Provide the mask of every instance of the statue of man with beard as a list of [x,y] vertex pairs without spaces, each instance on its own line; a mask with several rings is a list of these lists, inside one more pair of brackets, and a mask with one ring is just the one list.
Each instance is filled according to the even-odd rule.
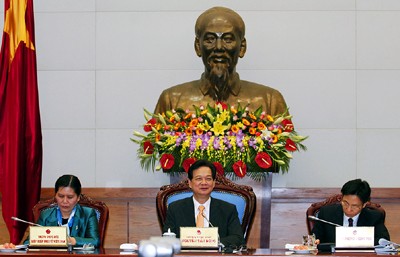
[[156,114],[177,108],[192,109],[193,104],[197,106],[210,104],[212,106],[218,101],[237,107],[239,103],[243,107],[247,106],[254,111],[261,106],[266,113],[272,115],[284,113],[287,109],[285,101],[280,92],[272,88],[262,85],[247,81],[240,80],[239,75],[236,71],[236,67],[239,57],[242,58],[246,53],[245,25],[242,19],[237,13],[230,9],[223,7],[215,7],[207,10],[198,17],[195,26],[195,39],[194,46],[197,55],[202,58],[205,68],[205,70],[200,79],[174,86],[163,91],[159,98],[158,102],[155,109]]

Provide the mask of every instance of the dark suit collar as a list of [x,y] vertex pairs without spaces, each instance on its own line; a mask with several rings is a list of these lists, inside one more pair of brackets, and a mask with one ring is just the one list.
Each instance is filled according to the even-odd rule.
[[215,200],[216,199],[211,197],[210,208],[210,219],[211,223],[215,223],[215,218],[218,217],[220,209],[220,202]]
[[211,198],[210,207],[211,209],[211,206],[216,206],[216,207],[220,205],[220,202],[216,201],[215,198],[211,197],[209,198]]
[[343,209],[341,204],[337,204],[335,210],[334,220],[332,222],[337,224],[339,225],[343,225],[343,220],[344,214]]
[[368,216],[367,212],[369,211],[365,208],[363,208],[360,213],[359,218],[358,216],[357,226],[364,226],[368,224],[364,223],[368,220],[367,216]]
[[192,226],[195,226],[196,222],[194,214],[194,206],[193,197],[194,196],[183,199],[182,203],[181,212],[182,212],[184,217],[192,217],[190,220],[190,221],[192,224]]

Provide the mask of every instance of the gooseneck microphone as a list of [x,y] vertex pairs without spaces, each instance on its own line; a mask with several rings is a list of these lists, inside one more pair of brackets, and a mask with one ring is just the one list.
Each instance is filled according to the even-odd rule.
[[341,227],[343,226],[341,225],[327,221],[319,218],[315,216],[309,215],[308,218],[316,221],[320,221],[334,226]]
[[[222,252],[222,249],[226,246],[221,242],[219,232],[218,235],[218,240],[219,250],[217,251]],[[202,213],[203,218],[208,222],[211,227],[215,227],[213,225],[208,219],[205,215],[206,214]]]
[[208,222],[211,227],[215,227],[213,225],[208,219],[205,215],[204,213],[201,213],[204,219]]
[[379,245],[383,246],[392,245],[397,248],[398,247],[400,246],[399,244],[392,242],[384,238],[380,238],[378,242],[379,244]]
[[11,217],[12,220],[13,218],[13,220],[29,224],[34,226],[38,226],[42,227],[42,225],[35,223],[34,223],[20,219],[16,217]]

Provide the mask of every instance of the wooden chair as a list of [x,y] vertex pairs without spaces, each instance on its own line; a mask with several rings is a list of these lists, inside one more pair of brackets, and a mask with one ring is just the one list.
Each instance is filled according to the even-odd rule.
[[[246,243],[247,243],[248,237],[254,218],[256,207],[256,197],[251,186],[239,185],[222,176],[217,174],[215,187],[211,195],[212,197],[226,201],[236,205],[240,222],[242,227]],[[162,230],[166,217],[167,209],[169,204],[177,200],[192,196],[192,192],[188,184],[187,178],[181,181],[181,182],[174,184],[162,186],[156,197],[156,201],[159,224]]]
[[[314,216],[318,217],[319,209],[323,206],[335,204],[340,204],[342,200],[342,194],[336,194],[327,198],[323,201],[314,203],[307,209],[306,214],[306,221],[308,232],[310,235],[315,223],[315,221],[314,220],[307,218],[310,216]],[[385,211],[381,205],[377,203],[368,202],[365,208],[368,208],[373,209],[379,211],[383,213],[385,219],[386,214]]]
[[[100,245],[103,246],[104,244],[105,235],[109,214],[109,210],[105,203],[100,201],[96,201],[89,197],[83,194],[82,193],[80,197],[79,204],[82,206],[90,207],[94,209],[96,213],[98,221],[98,225],[100,240]],[[33,207],[33,213],[35,222],[39,219],[40,214],[43,210],[57,206],[57,204],[54,198],[40,201]]]

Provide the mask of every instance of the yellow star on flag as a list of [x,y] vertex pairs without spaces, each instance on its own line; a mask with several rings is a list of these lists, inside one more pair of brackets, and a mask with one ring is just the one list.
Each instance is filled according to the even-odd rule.
[[35,50],[33,43],[30,38],[29,33],[26,26],[25,16],[27,4],[27,0],[10,0],[10,7],[6,12],[4,28],[4,32],[9,33],[10,43],[9,41],[10,49],[10,63],[11,63],[15,55],[18,46],[21,41],[25,42],[26,47],[30,49]]

